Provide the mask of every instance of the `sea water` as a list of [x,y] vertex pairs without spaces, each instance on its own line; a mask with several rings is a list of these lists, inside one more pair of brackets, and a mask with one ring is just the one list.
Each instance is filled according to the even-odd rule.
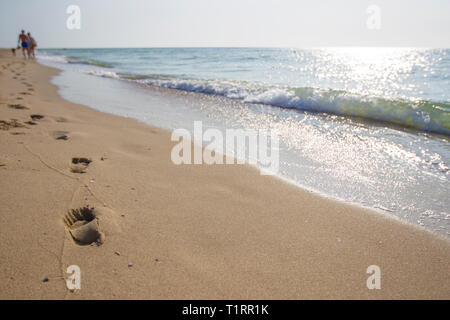
[[450,49],[384,48],[326,48],[304,49],[226,48],[126,48],[120,49],[53,49],[39,50],[38,61],[65,70],[53,80],[64,98],[102,111],[129,117],[169,130],[180,128],[192,130],[194,121],[203,121],[204,127],[219,128],[269,129],[276,132],[280,139],[280,166],[279,177],[307,189],[332,197],[374,208],[398,218],[423,226],[446,236],[450,236],[450,171]]

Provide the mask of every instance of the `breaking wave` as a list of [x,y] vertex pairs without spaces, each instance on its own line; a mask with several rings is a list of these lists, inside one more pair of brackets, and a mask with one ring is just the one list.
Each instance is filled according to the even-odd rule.
[[242,81],[190,79],[183,79],[165,75],[132,75],[103,71],[89,72],[98,76],[122,79],[142,83],[147,85],[199,93],[223,96],[232,99],[238,99],[248,103],[269,105],[282,108],[288,108],[306,111],[326,113],[372,120],[428,132],[450,135],[450,104],[421,100],[391,99],[375,96],[358,94],[341,90],[325,89],[306,87],[292,87],[272,86]]

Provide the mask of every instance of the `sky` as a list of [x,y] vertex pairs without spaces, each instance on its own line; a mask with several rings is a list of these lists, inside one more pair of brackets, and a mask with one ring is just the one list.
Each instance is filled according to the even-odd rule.
[[[450,0],[294,0],[85,0],[0,0],[0,47],[15,47],[20,29],[31,31],[41,48],[104,47],[290,47],[361,46],[450,47]],[[80,10],[80,29],[69,29],[66,24],[70,15],[66,11],[70,5],[77,5]]]

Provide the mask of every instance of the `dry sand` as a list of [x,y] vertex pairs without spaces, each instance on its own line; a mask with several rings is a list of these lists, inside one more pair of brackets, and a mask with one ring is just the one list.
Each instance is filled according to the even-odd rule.
[[[12,59],[9,51],[2,50],[0,57],[0,147],[0,299],[114,299],[118,298],[173,299],[228,299],[389,298],[450,298],[450,241],[414,226],[402,223],[373,211],[328,199],[284,183],[272,177],[261,176],[255,168],[239,165],[194,165],[175,166],[170,160],[170,133],[135,121],[99,112],[62,100],[48,80],[59,72],[18,57]],[[77,264],[81,269],[81,289],[71,292],[66,288],[66,267]],[[367,290],[366,267],[377,264],[381,269],[381,290]],[[86,206],[95,207],[95,212],[76,213],[65,223],[68,211]],[[82,245],[83,239],[89,242],[101,235],[101,245]],[[86,217],[93,219],[88,226],[79,222]],[[87,158],[93,162],[75,160],[72,164],[72,158]],[[71,236],[80,237],[77,244]]]

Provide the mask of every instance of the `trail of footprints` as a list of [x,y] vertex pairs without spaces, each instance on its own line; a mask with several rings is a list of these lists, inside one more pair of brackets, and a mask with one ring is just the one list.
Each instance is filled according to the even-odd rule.
[[[21,96],[27,95],[31,95],[31,93],[34,89],[32,84],[25,81],[26,80],[22,75],[24,64],[20,62],[20,67],[16,70],[13,68],[11,63],[2,66],[3,70],[8,70],[15,75],[13,79],[22,81],[21,83],[28,89],[25,91],[19,92],[18,96],[15,97],[16,103],[6,104],[9,108],[17,110],[30,110],[30,108],[23,104],[19,103],[19,101],[25,99]],[[44,118],[44,116],[36,114],[30,114],[29,120],[25,120],[21,121],[17,119],[0,120],[0,130],[10,130],[16,128],[30,128],[27,126],[32,126],[37,125],[36,121]],[[11,134],[16,135],[25,134],[24,132],[11,132]]]
[[[3,70],[9,70],[13,75],[14,73],[13,79],[20,80],[22,85],[26,87],[27,91],[23,91],[18,93],[15,97],[16,103],[1,103],[6,104],[9,108],[17,110],[29,110],[31,108],[21,103],[21,100],[24,100],[23,96],[31,95],[34,90],[33,85],[27,81],[22,75],[24,65],[22,62],[19,67],[16,71],[12,66],[12,62],[2,66]],[[17,119],[4,120],[0,120],[0,130],[9,130],[17,128],[29,128],[38,124],[38,121],[43,119],[45,116],[38,114],[31,114],[27,120],[23,120],[21,121]],[[70,137],[68,131],[55,131],[50,134],[54,139],[59,140],[68,140]],[[59,117],[54,120],[57,122],[68,122],[64,117]],[[18,131],[9,132],[13,135],[22,135],[26,133],[24,132]],[[77,166],[74,172],[77,171],[84,172],[85,170],[81,166]]]
[[[21,100],[25,100],[23,96],[31,95],[34,90],[33,85],[27,81],[22,75],[24,64],[21,63],[19,68],[16,71],[12,66],[12,62],[2,66],[3,70],[8,70],[14,75],[13,79],[21,81],[21,84],[25,86],[27,91],[23,91],[16,94],[15,98],[16,102],[14,103],[1,103],[6,104],[9,108],[17,110],[30,110],[30,107],[24,104],[22,104]],[[21,121],[17,119],[0,120],[0,130],[9,130],[17,128],[30,128],[30,126],[36,126],[39,120],[43,120],[44,116],[39,114],[31,114],[27,120],[23,120]],[[55,139],[60,140],[68,140],[69,136],[67,131],[61,131],[61,133],[55,133],[51,134]],[[10,133],[13,135],[22,135],[26,133],[24,132],[18,131],[14,131]],[[57,119],[56,120],[58,122],[62,122]]]
[[[97,208],[86,206],[76,209],[71,209],[63,216],[63,222],[75,244],[82,246],[95,244],[99,246],[105,242],[106,234],[120,230],[116,221],[116,213],[112,210],[105,207]],[[28,83],[25,78],[21,77],[22,74],[10,68],[11,64],[1,66],[5,70],[9,70],[14,74],[13,79],[22,81],[21,83],[26,87],[26,91],[22,91],[15,97],[16,103],[6,104],[9,108],[22,111],[26,110],[30,110],[30,107],[20,103],[25,98],[23,96],[31,95],[34,90],[32,84]],[[29,128],[38,124],[39,121],[45,118],[45,115],[35,114],[30,114],[28,120],[22,122],[17,119],[4,120],[0,120],[0,130],[9,130],[19,128]],[[92,159],[84,157],[73,157],[70,162],[69,168],[70,172],[77,174],[82,174],[86,172]],[[68,131],[53,131],[50,135],[55,139],[64,141],[70,139]],[[66,118],[60,117],[54,120],[61,123],[67,122]],[[0,167],[6,166],[6,160],[0,158]],[[25,134],[25,132],[13,131],[11,135],[20,135]]]

